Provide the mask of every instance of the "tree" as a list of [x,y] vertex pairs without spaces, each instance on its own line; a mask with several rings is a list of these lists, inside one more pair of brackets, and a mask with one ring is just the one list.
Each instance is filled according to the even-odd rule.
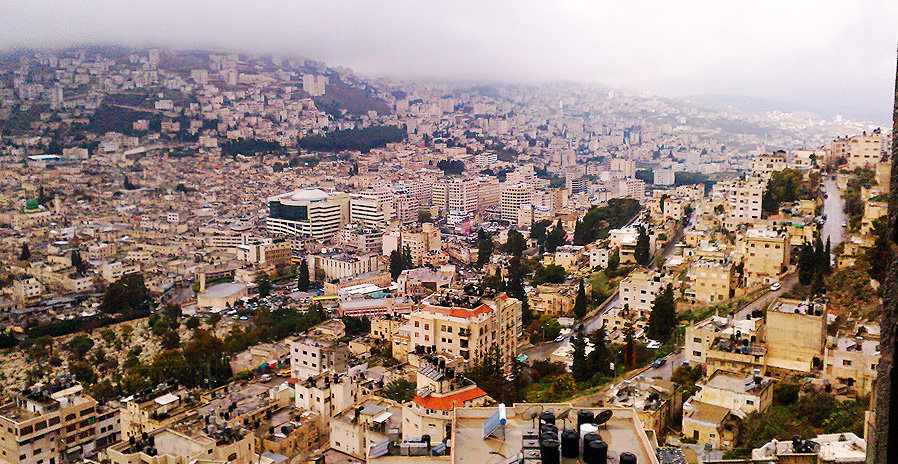
[[515,257],[520,257],[526,248],[526,241],[523,235],[515,229],[509,230],[507,240],[505,246],[505,251]]
[[163,312],[166,317],[171,320],[176,320],[180,318],[182,313],[181,306],[178,304],[173,304],[169,303],[164,306]]
[[572,364],[571,371],[575,380],[579,381],[583,381],[590,377],[590,372],[587,365],[587,360],[585,351],[586,345],[586,340],[580,333],[571,338],[572,352]]
[[192,316],[186,321],[185,325],[187,329],[193,330],[197,329],[200,325],[200,322],[198,318],[194,316]]
[[650,246],[649,238],[645,227],[639,226],[639,233],[634,252],[634,257],[638,265],[647,266],[651,261]]
[[566,233],[563,227],[562,221],[559,219],[552,231],[548,233],[545,242],[545,248],[547,252],[554,253],[557,247],[566,244]]
[[540,265],[536,269],[534,273],[533,284],[536,285],[541,285],[547,283],[552,283],[559,284],[564,282],[567,274],[564,268],[558,265],[551,264],[544,267]]
[[71,254],[71,258],[72,266],[76,271],[79,275],[85,273],[87,269],[87,263],[83,259],[79,251],[74,249]]
[[102,312],[109,313],[128,313],[134,310],[138,310],[145,306],[149,299],[149,291],[146,287],[143,276],[138,273],[124,275],[118,280],[108,286],[99,308]]
[[581,277],[573,309],[574,314],[579,320],[586,316],[587,312],[587,301],[585,291],[584,282]]
[[395,401],[399,403],[404,403],[409,401],[416,395],[416,384],[405,378],[400,378],[391,382],[385,386],[381,394],[385,398]]
[[536,222],[531,225],[530,234],[530,238],[538,241],[539,242],[544,242],[547,236],[547,229],[551,224],[551,220],[542,220]]
[[619,248],[614,248],[609,256],[607,270],[612,271],[616,270],[619,266],[620,261]]
[[27,243],[23,243],[21,247],[21,250],[19,256],[19,260],[22,261],[26,261],[30,259],[31,255],[30,249]]
[[428,223],[432,222],[432,216],[430,211],[426,210],[419,210],[418,213],[418,223]]
[[652,309],[649,316],[647,334],[649,338],[665,343],[670,340],[676,325],[676,305],[672,285],[668,284],[660,294],[655,299],[652,304]]
[[178,334],[175,330],[168,330],[162,335],[161,346],[163,350],[169,350],[178,348],[180,345],[180,338]]
[[494,274],[484,277],[483,282],[482,281],[484,287],[491,288],[497,292],[501,292],[505,291],[505,284],[501,273],[501,269],[497,268]]
[[465,375],[472,380],[490,396],[498,401],[502,401],[505,383],[504,366],[499,345],[493,344],[487,350],[485,354],[470,367]]
[[298,275],[298,279],[297,286],[299,290],[303,291],[307,291],[310,287],[310,275],[307,260],[302,259],[299,266]]
[[404,251],[398,249],[391,252],[390,257],[390,267],[389,267],[392,279],[395,280],[400,276],[403,271],[411,267],[411,259],[409,250],[406,247]]
[[483,229],[478,229],[478,250],[477,265],[481,267],[489,263],[494,247],[491,234]]
[[255,278],[255,282],[257,286],[257,291],[260,298],[265,298],[270,295],[272,288],[272,284],[267,274],[263,272],[259,272]]
[[207,323],[209,327],[214,329],[217,324],[221,321],[222,317],[220,313],[212,313],[207,320]]
[[94,345],[92,338],[85,334],[79,334],[71,339],[66,346],[67,350],[71,352],[76,359],[83,359]]
[[69,372],[80,382],[87,385],[91,384],[95,381],[97,376],[92,366],[90,366],[87,362],[81,361],[77,361],[69,363],[68,368]]

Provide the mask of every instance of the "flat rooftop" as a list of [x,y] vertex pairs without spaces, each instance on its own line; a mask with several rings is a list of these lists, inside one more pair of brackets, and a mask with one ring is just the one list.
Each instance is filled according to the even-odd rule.
[[[506,408],[507,416],[504,439],[491,437],[483,439],[483,423],[498,410],[498,406],[470,408],[456,408],[453,426],[453,464],[482,464],[488,462],[498,462],[496,455],[509,458],[523,451],[523,434],[538,431],[536,420],[530,420],[531,415],[546,411],[554,412],[556,416],[567,410],[570,419],[556,422],[560,429],[569,428],[576,428],[576,415],[578,411],[585,410],[597,413],[606,410],[612,410],[614,415],[607,423],[599,427],[599,432],[603,439],[609,446],[609,457],[616,457],[625,452],[630,452],[636,455],[638,464],[659,464],[651,444],[634,410],[630,408],[580,408],[572,409],[569,404],[518,403]],[[580,462],[579,460],[561,458],[562,463],[571,464]]]

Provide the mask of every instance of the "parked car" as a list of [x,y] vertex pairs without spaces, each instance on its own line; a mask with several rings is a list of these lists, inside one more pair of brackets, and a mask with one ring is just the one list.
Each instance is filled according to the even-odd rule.
[[781,284],[778,282],[774,282],[770,287],[770,291],[777,291],[781,288]]
[[661,347],[662,345],[659,341],[653,340],[649,340],[646,346],[647,349],[657,349]]
[[843,227],[847,227],[847,222],[843,221],[841,226]]
[[653,368],[657,368],[661,367],[667,363],[665,362],[667,362],[665,358],[658,358],[653,361],[651,365]]
[[271,380],[272,378],[270,374],[264,374],[259,377],[259,381],[262,382],[267,382]]

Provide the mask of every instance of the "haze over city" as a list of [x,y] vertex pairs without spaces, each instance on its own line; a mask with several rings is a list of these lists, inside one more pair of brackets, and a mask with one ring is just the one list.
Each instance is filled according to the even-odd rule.
[[668,2],[560,1],[481,2],[351,1],[182,2],[160,1],[115,2],[97,1],[54,2],[41,0],[0,4],[0,47],[62,47],[87,44],[198,47],[265,53],[297,54],[336,66],[346,66],[366,75],[534,83],[563,80],[594,82],[675,97],[703,94],[737,95],[776,100],[772,107],[813,111],[829,117],[839,114],[883,123],[890,115],[898,3],[882,0],[859,2],[798,0],[794,1],[726,2],[702,0]]
[[894,229],[896,145],[890,128],[898,6],[879,0],[859,6],[835,1],[516,2],[214,1],[48,2],[0,3],[0,464],[892,464],[898,460],[898,432],[889,432],[893,350],[898,344]]

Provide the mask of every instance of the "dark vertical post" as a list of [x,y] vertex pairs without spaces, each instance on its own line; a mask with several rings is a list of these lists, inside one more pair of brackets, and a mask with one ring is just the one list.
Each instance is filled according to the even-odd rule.
[[[896,67],[896,83],[891,151],[891,170],[889,196],[888,233],[890,238],[889,247],[892,257],[885,281],[882,285],[883,305],[883,313],[881,321],[881,357],[878,367],[878,377],[875,393],[875,420],[872,432],[868,438],[867,464],[884,464],[898,462],[898,377],[893,375],[894,356],[898,349],[898,280],[898,268],[895,264],[895,245],[898,241],[898,136],[898,71]],[[896,427],[889,427],[894,423]]]

